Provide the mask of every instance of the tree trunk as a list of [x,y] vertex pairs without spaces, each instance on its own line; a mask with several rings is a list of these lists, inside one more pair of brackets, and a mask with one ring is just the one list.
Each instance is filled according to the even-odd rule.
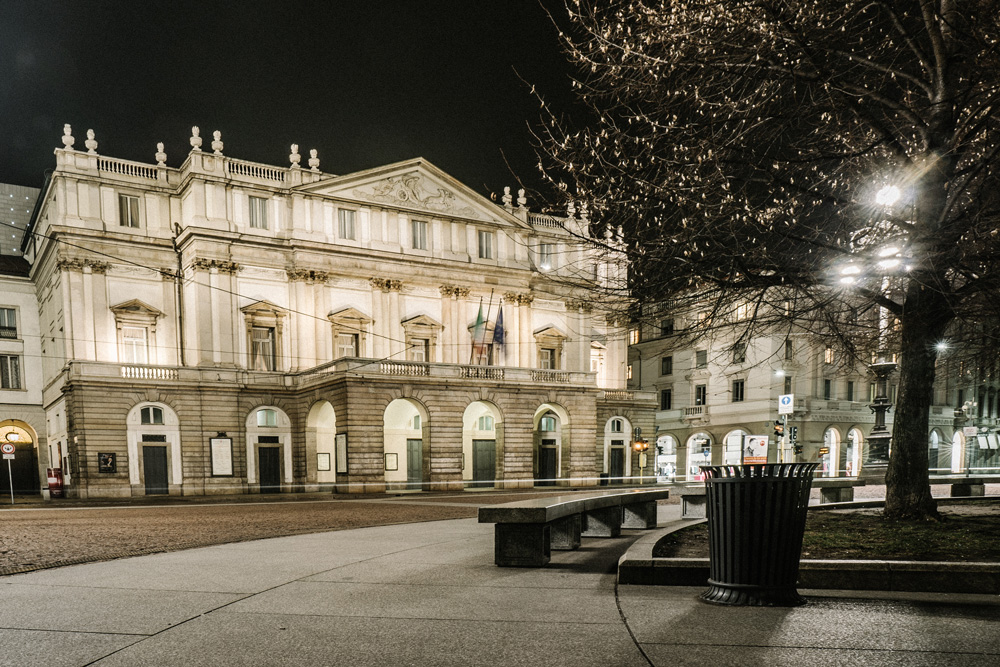
[[922,286],[928,283],[914,275],[909,283],[901,323],[901,346],[899,384],[893,428],[891,449],[886,478],[885,516],[894,519],[939,519],[936,502],[929,491],[928,427],[935,375],[936,347],[950,319],[949,311],[939,294]]

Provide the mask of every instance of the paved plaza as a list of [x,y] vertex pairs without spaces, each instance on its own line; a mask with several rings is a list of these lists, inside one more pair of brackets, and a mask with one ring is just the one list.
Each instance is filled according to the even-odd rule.
[[[551,566],[541,569],[509,569],[493,566],[493,526],[460,519],[301,535],[230,544],[45,570],[0,578],[0,665],[82,666],[143,665],[575,665],[996,665],[1000,660],[1000,601],[994,596],[893,595],[803,591],[810,599],[808,606],[788,609],[714,607],[697,601],[698,588],[615,586],[616,560],[642,532],[628,530],[620,539],[586,540],[578,552],[554,552]],[[661,524],[679,520],[678,506],[660,506]]]

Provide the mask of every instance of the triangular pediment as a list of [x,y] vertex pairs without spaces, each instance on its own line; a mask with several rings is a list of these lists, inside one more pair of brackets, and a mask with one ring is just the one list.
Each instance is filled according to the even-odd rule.
[[331,311],[328,315],[328,319],[333,322],[345,322],[358,323],[365,325],[372,323],[373,319],[356,309],[351,307],[347,307],[335,311]]
[[538,329],[533,332],[533,336],[537,338],[566,339],[567,335],[557,327],[550,325]]
[[409,211],[432,216],[438,215],[497,225],[530,229],[527,224],[422,158],[405,161],[344,175],[332,177],[297,187],[298,191],[356,201],[359,206],[370,205]]
[[157,318],[163,315],[161,311],[137,299],[133,299],[110,307],[111,311],[120,316],[125,315],[142,316],[152,318]]
[[415,328],[420,327],[434,328],[438,329],[442,328],[442,325],[431,317],[425,314],[424,314],[414,316],[402,321],[401,324],[405,327],[411,327]]
[[287,309],[281,307],[266,300],[259,300],[239,309],[246,315],[261,316],[284,317],[288,313]]

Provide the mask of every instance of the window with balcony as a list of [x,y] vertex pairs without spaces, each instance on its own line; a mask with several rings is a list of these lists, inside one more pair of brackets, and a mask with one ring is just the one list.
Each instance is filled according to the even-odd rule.
[[[424,315],[420,315],[401,322],[407,350],[407,359],[416,362],[430,363],[436,360],[437,341],[443,329],[442,325],[431,317]],[[486,339],[492,339],[492,332],[486,332]]]
[[16,355],[0,355],[0,388],[5,389],[22,389],[21,380],[20,357]]
[[164,314],[155,308],[136,299],[115,305],[110,308],[116,320],[117,338],[120,362],[126,364],[145,364],[156,363],[153,345],[157,321]]
[[413,338],[408,341],[407,356],[410,361],[425,363],[430,361],[430,341],[427,339]]
[[355,223],[355,219],[356,211],[348,209],[338,209],[338,238],[345,240],[356,240]]
[[732,381],[732,402],[743,402],[745,399],[745,380],[741,379]]
[[273,327],[253,326],[251,330],[251,361],[250,366],[252,370],[265,371],[276,371],[275,356],[276,348],[275,331]]
[[707,350],[698,350],[695,354],[695,364],[696,368],[700,369],[707,368]]
[[428,250],[428,222],[415,219],[411,221],[411,232],[412,248],[418,250]]
[[331,334],[334,346],[333,353],[335,359],[349,357],[364,357],[366,353],[366,337],[373,320],[363,313],[353,308],[344,308],[328,315],[328,319],[331,323]]
[[479,259],[494,259],[494,244],[495,240],[493,232],[484,230],[478,230],[477,234],[478,240],[478,255]]
[[0,339],[17,339],[18,337],[16,318],[16,309],[12,308],[0,308]]
[[673,361],[672,356],[666,356],[661,358],[661,362],[660,375],[672,375],[673,371]]
[[557,369],[556,350],[552,348],[540,348],[538,354],[538,366],[540,369],[553,370]]
[[697,406],[702,406],[706,405],[707,399],[707,385],[700,384],[694,386],[694,404]]
[[122,352],[121,359],[122,363],[131,364],[148,364],[148,330],[146,327],[134,326],[121,326],[121,346]]
[[340,333],[337,337],[337,349],[336,358],[342,358],[347,357],[351,358],[359,356],[358,349],[359,336],[355,333]]
[[261,197],[249,196],[249,223],[251,228],[260,229],[268,229],[267,203],[267,199]]
[[139,197],[130,195],[120,194],[118,198],[119,210],[119,225],[124,227],[137,228],[140,226],[139,204]]

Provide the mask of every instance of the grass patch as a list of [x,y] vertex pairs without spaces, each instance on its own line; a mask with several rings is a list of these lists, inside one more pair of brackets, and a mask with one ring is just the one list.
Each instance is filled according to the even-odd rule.
[[[906,560],[921,561],[1000,562],[1000,504],[980,502],[940,506],[943,522],[888,521],[876,510],[809,511],[803,543],[802,557],[808,559]],[[661,539],[654,548],[654,557],[708,558],[708,524],[699,524],[670,534]]]

